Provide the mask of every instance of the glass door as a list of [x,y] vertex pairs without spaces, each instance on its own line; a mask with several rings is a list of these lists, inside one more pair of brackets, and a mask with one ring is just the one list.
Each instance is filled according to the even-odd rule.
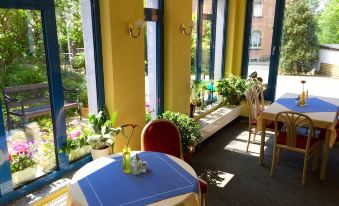
[[63,98],[55,21],[54,2],[50,0],[23,1],[19,0],[13,1],[0,1],[0,88],[1,92],[0,99],[1,114],[0,129],[0,177],[0,197],[20,187],[24,184],[32,181],[62,167],[59,160],[65,158],[58,151],[63,144],[63,137],[65,133],[63,102]]
[[247,9],[246,31],[245,32],[243,68],[243,76],[247,77],[250,75],[255,73],[257,76],[262,78],[264,84],[267,84],[267,88],[265,96],[267,100],[273,101],[275,96],[275,91],[279,58],[279,50],[281,35],[281,26],[284,1],[268,0],[253,0],[248,2]]

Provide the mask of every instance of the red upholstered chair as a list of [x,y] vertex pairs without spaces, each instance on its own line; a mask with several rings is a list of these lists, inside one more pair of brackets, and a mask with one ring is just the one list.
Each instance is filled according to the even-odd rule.
[[[305,114],[288,111],[285,112],[281,112],[276,114],[275,119],[275,138],[274,142],[272,162],[271,171],[271,176],[275,176],[274,175],[276,164],[279,158],[279,154],[281,149],[287,150],[304,154],[304,163],[302,181],[302,185],[304,185],[306,179],[307,169],[307,165],[309,158],[313,157],[313,164],[312,171],[316,170],[318,166],[320,156],[321,142],[319,138],[314,138],[314,129],[312,120]],[[298,128],[306,128],[308,134],[304,135],[298,134]],[[282,122],[284,125],[284,131],[278,130],[278,122]]]
[[[180,133],[176,125],[168,120],[162,119],[157,119],[159,120],[154,120],[147,124],[144,128],[142,132],[141,139],[141,147],[142,151],[149,151],[160,152],[168,154],[174,156],[183,160],[183,156],[181,144],[181,138]],[[207,183],[199,178],[199,182],[200,188],[202,195],[202,202],[207,206]]]

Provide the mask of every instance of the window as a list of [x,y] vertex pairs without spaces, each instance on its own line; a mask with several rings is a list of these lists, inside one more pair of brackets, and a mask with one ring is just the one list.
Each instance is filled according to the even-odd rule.
[[256,17],[262,17],[263,9],[263,1],[261,0],[256,1],[254,3],[254,7],[253,16]]
[[251,49],[256,49],[261,48],[261,46],[262,36],[260,31],[256,30],[257,31],[253,31],[251,37],[251,46],[250,44]]
[[162,40],[163,36],[163,29],[162,14],[163,6],[161,0],[144,0],[145,14],[145,19],[146,23],[145,30],[145,77],[146,111],[146,120],[149,121],[152,119],[156,118],[157,115],[162,113],[163,111],[163,64],[162,60],[163,52]]
[[192,47],[191,51],[192,55],[191,64],[191,80],[201,80],[209,91],[206,92],[202,91],[203,97],[201,98],[204,104],[209,105],[217,101],[214,88],[215,80],[218,80],[222,78],[224,73],[224,62],[226,38],[227,7],[227,6],[227,0],[193,0],[192,15],[192,19],[194,27],[192,33]]
[[0,2],[0,18],[4,20],[0,24],[0,37],[2,42],[16,42],[15,45],[7,43],[8,47],[0,48],[1,53],[0,82],[0,152],[0,205],[19,195],[36,189],[65,173],[75,169],[89,161],[90,157],[86,156],[89,152],[80,129],[87,124],[88,120],[85,107],[89,109],[91,113],[96,113],[103,105],[103,92],[101,64],[100,31],[97,23],[98,9],[97,0],[90,1],[70,0],[45,0],[43,5],[40,1],[32,0],[27,0],[13,4],[8,1]]

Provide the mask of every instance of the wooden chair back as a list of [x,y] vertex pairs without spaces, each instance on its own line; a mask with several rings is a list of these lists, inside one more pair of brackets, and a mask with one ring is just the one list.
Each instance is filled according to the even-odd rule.
[[265,108],[263,107],[265,106],[264,103],[264,89],[258,85],[253,85],[252,88],[252,90],[255,94],[257,98],[257,108],[258,108],[260,112],[264,111]]
[[[298,130],[301,128],[306,128],[307,134],[306,151],[310,147],[311,139],[313,136],[314,129],[312,120],[307,115],[300,113],[290,111],[286,111],[284,112],[280,112],[275,115],[275,141],[276,143],[280,132],[285,132],[286,136],[286,145],[287,147],[296,148],[297,146],[297,140]],[[280,122],[284,125],[283,130],[284,131],[280,131],[278,126],[278,122]]]
[[249,119],[251,124],[251,121],[257,120],[259,114],[259,110],[257,102],[257,97],[255,93],[251,89],[249,92],[248,90],[245,94],[248,107]]

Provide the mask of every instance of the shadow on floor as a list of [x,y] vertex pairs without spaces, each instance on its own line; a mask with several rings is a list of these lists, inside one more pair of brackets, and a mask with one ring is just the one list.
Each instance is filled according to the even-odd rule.
[[301,187],[301,183],[303,160],[303,155],[287,151],[282,151],[280,160],[276,169],[275,177],[269,177],[272,153],[273,138],[273,134],[267,134],[264,162],[264,166],[259,166],[258,162],[260,136],[258,135],[255,142],[250,144],[250,153],[245,153],[246,141],[248,137],[248,123],[247,118],[240,117],[219,131],[200,145],[196,152],[191,164],[199,176],[209,183],[208,204],[212,206],[225,205],[304,205],[308,206],[312,205],[339,205],[339,150],[335,148],[331,150],[329,160],[327,178],[323,181],[319,181],[319,170],[313,173],[311,171],[312,160],[309,160],[306,184]]

